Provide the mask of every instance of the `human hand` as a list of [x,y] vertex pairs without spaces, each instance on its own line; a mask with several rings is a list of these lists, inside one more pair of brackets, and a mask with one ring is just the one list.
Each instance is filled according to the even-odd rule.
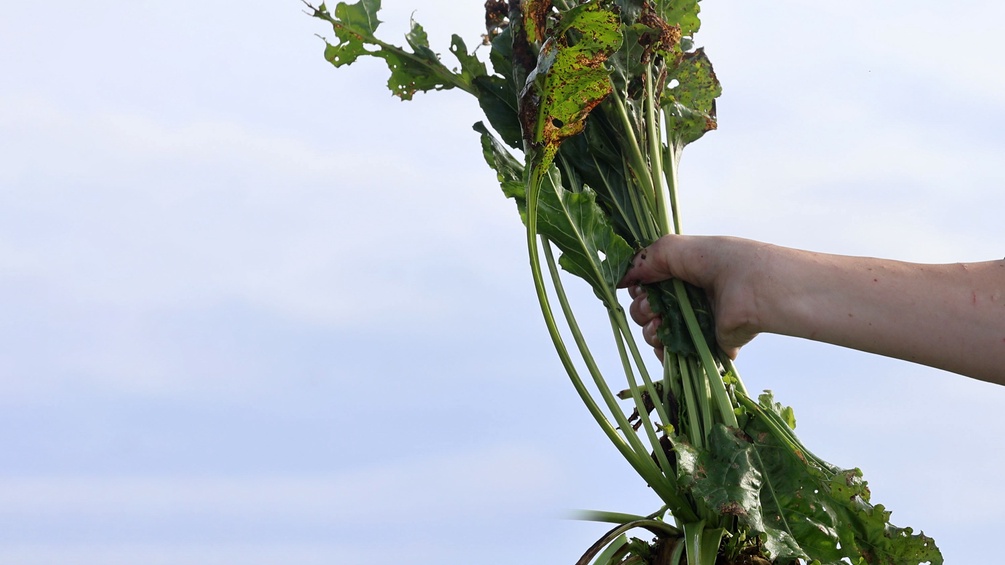
[[633,300],[630,310],[631,318],[642,327],[644,340],[655,348],[658,356],[662,359],[662,345],[656,334],[661,320],[651,309],[646,292],[641,285],[676,278],[688,282],[705,290],[708,295],[715,318],[718,344],[730,358],[735,358],[740,348],[754,338],[760,331],[756,282],[769,255],[777,248],[754,241],[727,237],[689,236],[668,235],[658,240],[637,255],[619,286],[627,287]]

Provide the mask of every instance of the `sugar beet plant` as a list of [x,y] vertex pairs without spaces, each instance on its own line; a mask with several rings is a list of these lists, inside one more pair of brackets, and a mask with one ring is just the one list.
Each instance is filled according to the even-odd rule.
[[[682,232],[677,204],[678,168],[683,148],[716,127],[715,101],[721,89],[707,55],[692,42],[699,25],[697,0],[488,0],[485,4],[485,36],[491,70],[454,34],[449,48],[457,64],[448,68],[430,48],[425,30],[413,21],[401,47],[377,38],[379,0],[362,0],[353,4],[309,6],[311,15],[330,24],[336,37],[326,43],[325,58],[339,68],[365,56],[384,59],[390,71],[389,90],[406,101],[419,91],[461,89],[476,98],[488,123],[475,123],[485,160],[495,172],[505,195],[515,200],[525,227],[532,277],[545,322],[562,363],[579,395],[607,437],[659,498],[659,509],[647,516],[597,512],[592,518],[612,522],[615,527],[584,554],[578,563],[699,565],[776,563],[942,564],[941,554],[930,538],[891,524],[884,506],[870,504],[870,493],[858,469],[842,470],[811,454],[794,435],[794,415],[765,392],[755,399],[748,393],[731,361],[716,347],[708,303],[702,292],[676,279],[647,287],[651,304],[664,320],[660,337],[666,347],[661,374],[649,373],[615,291],[635,252],[665,234]],[[602,372],[582,334],[564,289],[560,269],[587,281],[607,312],[620,367]],[[628,535],[648,529],[646,540]]]

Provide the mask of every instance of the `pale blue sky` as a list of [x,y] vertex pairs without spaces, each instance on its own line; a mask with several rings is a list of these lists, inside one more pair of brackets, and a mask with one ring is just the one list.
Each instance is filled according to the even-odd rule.
[[[12,4],[0,19],[0,500],[0,565],[363,563],[428,565],[574,562],[603,528],[563,519],[577,507],[646,513],[659,505],[590,420],[561,370],[536,311],[518,217],[482,162],[472,125],[478,107],[461,92],[433,93],[402,104],[384,91],[385,69],[375,60],[336,70],[322,59],[324,27],[304,14],[300,2],[93,2],[50,5]],[[989,1],[779,2],[704,2],[700,35],[725,90],[719,104],[720,128],[685,151],[682,176],[684,225],[691,233],[726,233],[816,250],[930,262],[992,259],[1005,255],[1001,222],[1005,117],[1003,6]],[[763,336],[743,350],[737,364],[750,389],[769,389],[796,410],[801,438],[816,453],[842,467],[859,466],[896,524],[914,526],[937,538],[949,563],[978,563],[994,552],[1004,499],[1000,408],[1005,389],[906,363],[787,338]],[[412,10],[442,53],[454,31],[475,45],[481,28],[481,1],[385,0],[383,37],[399,42]]]

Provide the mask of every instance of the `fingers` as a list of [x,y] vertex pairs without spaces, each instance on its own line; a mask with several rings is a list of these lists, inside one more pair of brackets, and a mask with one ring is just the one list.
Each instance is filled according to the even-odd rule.
[[629,288],[629,293],[633,297],[633,301],[629,308],[630,317],[642,328],[643,337],[645,341],[657,350],[657,356],[662,358],[662,345],[657,334],[659,326],[662,322],[661,318],[654,313],[649,302],[647,292],[640,286],[634,285]]
[[630,296],[634,299],[638,298],[640,296],[644,294],[644,289],[640,285],[636,284],[631,284],[633,285],[628,286],[628,291]]
[[630,295],[634,298],[629,308],[630,315],[633,321],[640,326],[644,326],[656,317],[651,307],[646,291],[637,285],[629,288]]
[[644,326],[642,331],[644,340],[653,347],[662,348],[662,343],[658,336],[658,329],[662,319],[655,318]]

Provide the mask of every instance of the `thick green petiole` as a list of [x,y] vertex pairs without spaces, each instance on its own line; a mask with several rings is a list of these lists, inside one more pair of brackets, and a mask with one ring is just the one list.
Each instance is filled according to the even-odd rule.
[[[597,422],[626,459],[668,505],[676,512],[687,516],[692,514],[688,505],[678,492],[674,474],[667,475],[651,458],[648,450],[633,431],[595,362],[576,321],[561,282],[557,267],[547,239],[542,238],[545,257],[558,299],[571,332],[596,386],[622,432],[618,433],[591,396],[573,362],[559,330],[547,296],[535,232],[537,224],[536,204],[541,182],[547,182],[542,174],[536,179],[531,176],[536,188],[528,190],[527,215],[528,251],[531,257],[531,268],[540,305],[550,335],[562,362],[575,388]],[[654,431],[649,435],[657,453],[661,453]],[[663,469],[668,469],[669,465],[664,456]]]

